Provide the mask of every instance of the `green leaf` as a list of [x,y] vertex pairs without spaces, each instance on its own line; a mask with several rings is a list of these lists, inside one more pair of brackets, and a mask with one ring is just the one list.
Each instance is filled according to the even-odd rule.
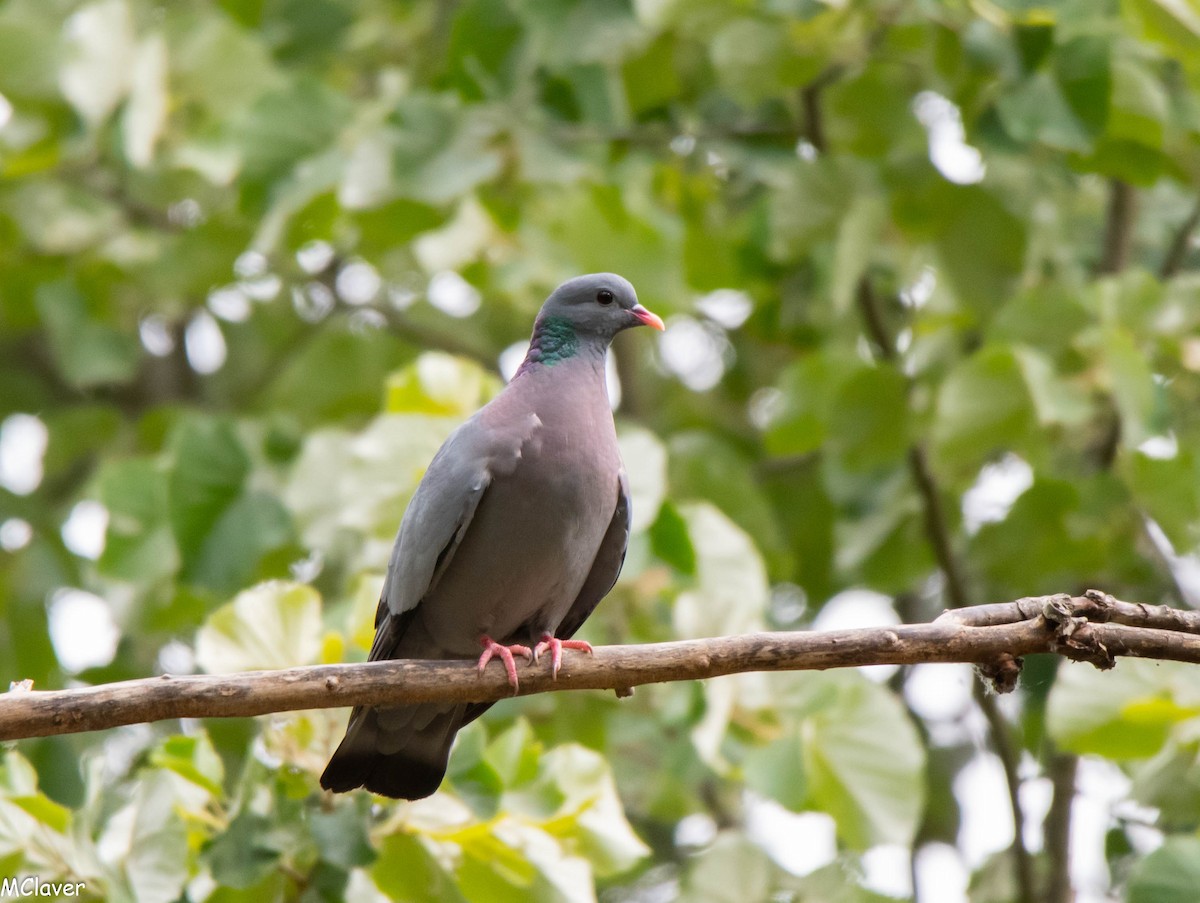
[[528,782],[537,772],[540,750],[534,743],[531,729],[525,719],[518,719],[514,725],[489,743],[483,754],[483,761],[489,765],[506,788]]
[[443,204],[453,201],[496,176],[502,168],[502,159],[490,143],[497,126],[474,110],[462,108],[443,97],[415,94],[400,101],[393,118],[399,126],[391,134],[393,187],[397,195],[428,204]]
[[388,377],[386,389],[385,411],[396,414],[423,414],[464,418],[472,414],[499,391],[501,385],[495,376],[474,362],[439,352],[426,352],[418,357],[416,361]]
[[392,371],[407,359],[408,354],[398,340],[386,334],[356,335],[343,329],[328,329],[320,332],[298,351],[288,357],[264,394],[263,404],[274,410],[286,411],[296,416],[304,424],[326,424],[357,416],[368,416],[378,412],[380,403],[379,389]]
[[189,849],[187,831],[180,812],[180,797],[171,776],[165,772],[148,771],[142,774],[135,788],[132,801],[119,813],[108,821],[102,842],[118,859],[120,873],[127,888],[128,898],[139,903],[171,903],[178,899],[188,878]]
[[[851,848],[863,850],[880,843],[910,844],[918,829],[925,800],[924,782],[925,750],[900,701],[890,691],[853,672],[803,676],[826,689],[828,703],[806,719],[803,731],[806,775],[811,804],[835,817],[839,835]],[[812,689],[806,689],[801,697],[811,699]]]
[[1086,390],[1076,383],[1062,378],[1055,372],[1053,363],[1047,356],[1034,349],[1014,346],[1013,354],[1024,378],[1037,421],[1040,426],[1060,425],[1066,427],[1078,427],[1088,420],[1094,410]]
[[804,767],[804,742],[799,730],[789,730],[765,746],[752,749],[747,755],[743,763],[746,786],[794,811],[801,811],[809,799]]
[[19,4],[6,4],[0,12],[0,58],[6,62],[0,69],[0,92],[10,99],[31,98],[49,99],[58,96],[57,73],[61,61],[59,24],[53,16],[37,15],[27,6],[23,7]]
[[985,524],[971,541],[970,557],[1000,596],[1057,592],[1064,583],[1088,574],[1083,582],[1102,585],[1130,567],[1136,574],[1144,565],[1133,549],[1143,528],[1140,515],[1129,508],[1125,488],[1109,473],[1100,473],[1069,480],[1035,476],[1033,485],[1020,495],[1002,522]]
[[333,0],[284,0],[271,5],[274,15],[269,26],[272,36],[272,44],[279,58],[297,67],[305,66],[318,67],[325,57],[335,54],[345,39],[345,32],[356,21],[350,10]]
[[349,102],[317,80],[310,78],[300,78],[277,90],[265,94],[254,103],[235,126],[247,178],[261,178],[293,165],[302,158],[316,153],[326,147],[350,115]]
[[1191,903],[1195,898],[1196,888],[1200,886],[1200,839],[1193,837],[1169,837],[1160,848],[1153,852],[1135,866],[1129,878],[1126,898],[1129,903]]
[[1195,548],[1200,521],[1200,473],[1196,457],[1188,450],[1181,450],[1175,457],[1168,459],[1152,458],[1140,452],[1122,456],[1118,463],[1121,471],[1140,507],[1160,526],[1176,550]]
[[1150,186],[1159,178],[1169,163],[1164,151],[1168,140],[1168,125],[1173,115],[1168,94],[1158,76],[1141,62],[1129,56],[1116,58],[1113,67],[1113,89],[1105,137],[1092,156],[1078,160],[1080,167],[1142,186]]
[[89,311],[83,297],[71,283],[58,282],[39,287],[37,294],[37,308],[42,321],[46,326],[57,365],[66,380],[78,388],[86,388],[107,384],[128,382],[136,372],[140,357],[140,348],[135,340],[106,324]]
[[1054,21],[1047,13],[1044,18],[1035,14],[1013,24],[1013,36],[1021,58],[1023,68],[1029,71],[1036,69],[1044,60],[1053,46],[1054,40]]
[[196,661],[208,673],[225,673],[248,670],[284,668],[315,663],[320,653],[322,632],[320,595],[309,586],[282,581],[271,581],[239,593],[232,602],[213,612],[196,635]]
[[73,27],[67,32],[66,58],[60,73],[60,82],[64,95],[89,126],[98,126],[112,111],[127,92],[134,47],[133,23],[130,9],[125,0],[97,0],[83,6],[74,13]]
[[1158,418],[1160,412],[1158,395],[1148,361],[1135,344],[1133,336],[1127,331],[1114,327],[1105,331],[1103,348],[1111,382],[1111,392],[1121,419],[1121,443],[1126,448],[1136,448],[1149,437],[1160,433]]
[[[396,199],[375,207],[353,211],[351,218],[360,231],[359,251],[366,257],[383,254],[400,245],[405,244],[421,234],[442,226],[446,220],[445,214],[433,206],[406,199]],[[331,239],[332,226],[324,229],[314,226],[312,221],[321,221],[321,214],[315,211],[297,213],[292,225],[289,242],[290,246],[297,247],[312,238]],[[331,212],[336,210],[336,204],[330,204]],[[334,196],[328,195],[326,203]]]
[[664,32],[647,45],[643,53],[626,59],[621,67],[627,102],[631,110],[636,114],[665,105],[679,95],[683,86],[676,69],[676,42],[671,32]]
[[72,817],[71,810],[55,802],[41,793],[35,795],[23,796],[9,796],[8,801],[34,818],[39,823],[60,834],[65,834],[71,825]]
[[312,834],[323,860],[348,871],[356,867],[368,865],[375,861],[377,855],[367,834],[368,814],[364,805],[345,804],[336,806],[332,810],[313,812],[311,824]]
[[691,543],[696,555],[696,587],[678,595],[672,616],[679,636],[685,638],[731,635],[761,629],[768,598],[768,586],[763,562],[750,537],[710,503],[694,502],[680,505],[679,510],[687,524]]
[[1079,335],[1093,320],[1076,293],[1058,283],[1044,283],[1022,291],[1006,302],[988,325],[987,336],[990,343],[1032,347],[1056,359],[1071,347]]
[[749,900],[773,900],[772,891],[778,883],[781,871],[769,858],[763,848],[740,833],[725,831],[718,836],[715,842],[691,862],[679,898],[682,903],[742,903]]
[[887,205],[883,197],[871,194],[856,197],[839,226],[833,266],[833,278],[831,295],[835,309],[844,313],[852,308],[859,282],[871,261],[872,251],[878,246],[881,233],[886,223]]
[[150,753],[150,761],[152,765],[172,771],[206,790],[216,798],[223,797],[224,766],[222,761],[213,748],[207,734],[202,732],[194,735],[168,737]]
[[250,462],[231,422],[225,419],[193,417],[185,420],[171,437],[172,464],[168,478],[170,522],[184,559],[185,569],[193,566],[215,524],[239,495],[250,468]]
[[941,264],[960,298],[977,311],[989,313],[1006,299],[1024,266],[1027,238],[1027,226],[1024,220],[1015,215],[996,195],[978,186],[947,186],[944,186],[945,196],[939,200],[942,205],[942,228],[937,243]]
[[275,68],[268,46],[221,11],[209,8],[180,5],[167,10],[165,16],[171,66],[172,86],[177,95],[202,105],[216,115],[217,121],[224,122],[230,115],[241,111],[268,90],[280,86],[282,78]]
[[997,103],[998,114],[1006,129],[1015,140],[1023,143],[1038,142],[1064,151],[1089,152],[1093,146],[1093,135],[1076,116],[1073,108],[1061,85],[1048,72],[1039,72],[1026,79],[1014,89],[1001,95]]
[[841,381],[858,368],[853,362],[827,354],[813,354],[802,358],[783,372],[778,386],[783,395],[783,409],[772,419],[764,437],[768,451],[774,455],[801,455],[815,451],[823,445],[828,435],[828,419],[831,413],[833,395]]
[[155,460],[143,458],[107,462],[99,477],[100,500],[108,510],[109,514],[104,550],[98,562],[99,571],[112,578],[151,585],[175,572],[180,564],[179,552],[167,517],[168,499],[167,471]]
[[650,850],[637,836],[626,817],[609,762],[601,754],[573,742],[558,746],[541,756],[538,783],[553,788],[552,798],[560,802],[542,826],[548,833],[559,840],[571,854],[583,856],[596,875],[602,877],[626,872],[649,854]]
[[720,83],[737,99],[748,106],[753,106],[778,93],[781,89],[799,86],[818,73],[819,63],[793,51],[789,44],[787,31],[775,22],[745,17],[732,19],[713,35],[709,47],[709,54]]
[[[866,158],[883,159],[906,152],[923,153],[927,145],[926,134],[910,110],[912,93],[893,63],[878,56],[867,59],[857,72],[831,82],[821,94],[829,99],[824,102],[827,143],[832,148],[844,149],[844,153],[828,155],[844,159],[852,155]],[[818,50],[809,57],[816,64],[822,51]],[[820,73],[812,71],[814,80]]]
[[220,515],[197,551],[191,556],[183,576],[188,581],[220,593],[234,592],[259,575],[258,568],[265,554],[285,546],[294,536],[288,511],[275,496],[264,492],[247,492],[237,497]]
[[783,539],[772,506],[772,498],[759,481],[754,456],[719,434],[708,430],[695,429],[673,433],[669,443],[670,496],[677,499],[706,499],[717,505],[723,513],[754,538],[757,545],[766,557],[772,573],[790,566],[793,550]]
[[1159,814],[1156,824],[1164,831],[1191,831],[1195,829],[1197,808],[1200,804],[1200,743],[1196,735],[1200,720],[1193,718],[1178,724],[1161,750],[1148,761],[1134,765],[1131,769],[1133,779],[1132,798],[1143,805],[1155,808]]
[[[498,838],[493,831],[484,826],[474,827],[461,831],[454,837],[462,850],[462,857],[455,871],[455,878],[464,897],[472,903],[483,903],[494,900],[498,903],[518,903],[539,897],[537,884],[539,877],[537,866],[527,856],[528,851],[516,847],[523,835],[538,833],[534,827],[512,825],[505,839]],[[553,855],[561,851],[552,845],[546,852]]]
[[1022,373],[1010,349],[1003,346],[986,346],[956,366],[943,381],[938,397],[933,428],[933,434],[939,458],[955,466],[970,469],[1001,450],[1020,446],[1030,426],[1034,412]]
[[562,250],[578,272],[604,272],[612,269],[614,261],[620,261],[621,273],[636,285],[642,301],[652,309],[663,311],[655,299],[674,299],[685,294],[680,248],[682,241],[677,219],[656,215],[653,208],[632,206],[635,196],[610,184],[586,188],[574,186],[541,198],[541,205],[525,213],[541,222],[552,246]]
[[386,836],[382,842],[378,858],[370,871],[375,884],[397,903],[423,903],[430,900],[446,901],[446,903],[466,903],[467,898],[461,893],[435,853],[432,842],[408,833],[397,832]]
[[455,85],[462,96],[479,101],[502,84],[507,86],[512,77],[511,65],[523,33],[520,21],[507,3],[500,0],[473,0],[457,8],[445,56],[447,78]]
[[696,567],[696,555],[688,534],[686,522],[675,506],[669,502],[664,502],[659,511],[658,517],[650,529],[651,547],[655,555],[682,573],[688,575],[694,575]]
[[404,508],[437,450],[459,421],[455,418],[414,415],[395,415],[378,417],[356,435],[328,428],[309,434],[282,496],[301,528],[304,541],[315,548],[329,548],[344,529],[392,539]]
[[234,888],[248,888],[258,883],[274,870],[280,857],[280,851],[264,842],[271,829],[271,822],[262,816],[244,810],[234,818],[223,832],[217,833],[203,853],[216,881]]
[[631,531],[639,532],[650,526],[656,519],[666,494],[667,474],[667,449],[651,431],[625,425],[618,434],[621,456],[627,472],[630,488],[632,515]]
[[813,161],[790,166],[774,187],[768,202],[771,224],[768,252],[779,263],[793,262],[805,257],[813,245],[826,240],[834,232],[853,204],[855,193],[854,183],[860,174],[855,169],[836,158],[822,156]]
[[1164,44],[1182,60],[1194,59],[1193,54],[1200,52],[1200,15],[1193,6],[1180,0],[1126,0],[1122,4],[1122,13],[1139,24],[1145,37]]
[[850,470],[865,470],[894,465],[903,461],[910,444],[908,424],[909,405],[907,381],[899,371],[889,367],[863,368],[838,386],[830,412],[828,449]]
[[1102,673],[1085,665],[1063,664],[1048,699],[1047,723],[1050,734],[1062,749],[1079,754],[1092,753],[1115,759],[1145,758],[1161,750],[1174,726],[1200,713],[1200,700],[1190,685],[1190,669],[1184,664],[1168,662],[1146,662],[1130,658],[1114,671]]
[[1055,73],[1065,99],[1076,119],[1092,137],[1103,132],[1108,122],[1112,84],[1109,41],[1096,36],[1084,35],[1072,39],[1057,49],[1054,57]]
[[1161,147],[1169,114],[1169,101],[1161,82],[1146,65],[1129,57],[1119,57],[1113,68],[1114,83],[1108,131],[1110,139],[1127,140],[1154,148]]

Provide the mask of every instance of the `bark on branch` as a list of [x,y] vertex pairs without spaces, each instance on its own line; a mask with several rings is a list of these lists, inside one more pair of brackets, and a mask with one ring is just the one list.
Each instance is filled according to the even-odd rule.
[[[678,642],[596,648],[594,655],[568,654],[556,682],[546,663],[520,667],[520,696],[554,690],[614,689],[621,695],[640,684],[702,679],[749,671],[821,670],[870,664],[974,663],[1000,693],[1013,688],[1023,655],[1052,652],[1108,669],[1118,655],[1200,663],[1200,613],[1125,603],[1091,590],[1083,596],[1055,595],[947,612],[930,624],[820,632],[763,633]],[[489,668],[482,675],[467,661],[395,661],[306,667],[225,675],[164,676],[77,689],[38,692],[18,686],[0,697],[0,741],[104,729],[128,724],[186,717],[245,717],[286,711],[370,704],[499,700],[513,695],[501,668]]]

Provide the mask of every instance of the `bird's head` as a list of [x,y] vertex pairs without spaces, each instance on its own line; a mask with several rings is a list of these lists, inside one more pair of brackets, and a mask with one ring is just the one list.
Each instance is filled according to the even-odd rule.
[[607,341],[623,329],[640,325],[648,325],[659,330],[665,328],[662,320],[639,303],[636,292],[631,283],[619,275],[608,273],[600,273],[576,277],[560,285],[544,303],[538,316],[538,324],[544,324],[553,321],[564,321],[571,326],[578,338],[595,337]]

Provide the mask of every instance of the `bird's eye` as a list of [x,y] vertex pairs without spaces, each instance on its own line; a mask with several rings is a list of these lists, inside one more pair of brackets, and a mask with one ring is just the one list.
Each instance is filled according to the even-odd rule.
[[607,305],[612,303],[615,299],[615,295],[611,290],[603,289],[596,294],[596,300],[601,304]]

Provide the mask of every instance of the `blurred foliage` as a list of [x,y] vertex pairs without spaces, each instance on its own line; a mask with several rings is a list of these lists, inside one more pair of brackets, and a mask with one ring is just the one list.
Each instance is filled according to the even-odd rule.
[[[633,642],[807,625],[867,589],[884,594],[902,619],[923,621],[947,606],[1097,586],[1138,602],[1193,602],[1200,523],[1200,256],[1190,233],[1200,215],[1200,17],[1180,0],[912,0],[538,0],[196,0],[2,0],[0,23],[0,651],[7,677],[52,687],[203,667],[215,670],[363,659],[390,539],[429,458],[451,428],[497,390],[500,353],[524,339],[539,302],[560,278],[597,269],[621,271],[671,327],[656,347],[644,332],[619,340],[620,429],[635,496],[635,532],[622,581],[584,630],[593,642]],[[871,853],[963,843],[960,775],[981,753],[971,717],[906,708],[908,671],[881,683],[858,673],[761,676],[642,688],[631,701],[580,693],[503,703],[461,735],[443,791],[416,805],[320,794],[315,780],[344,725],[345,711],[155,726],[19,743],[0,765],[0,874],[86,881],[92,898],[150,903],[259,900],[883,900]],[[1129,786],[1104,814],[1109,831],[1097,882],[1138,903],[1195,899],[1200,821],[1200,703],[1191,669],[1124,662],[1111,675],[1035,660],[1009,714],[1024,776],[1035,779],[1056,750],[1096,757]],[[974,900],[1016,899],[1010,862],[969,858]],[[814,817],[837,837],[832,862],[791,872]],[[120,631],[113,655],[69,656],[68,646],[102,645],[96,610]]]

